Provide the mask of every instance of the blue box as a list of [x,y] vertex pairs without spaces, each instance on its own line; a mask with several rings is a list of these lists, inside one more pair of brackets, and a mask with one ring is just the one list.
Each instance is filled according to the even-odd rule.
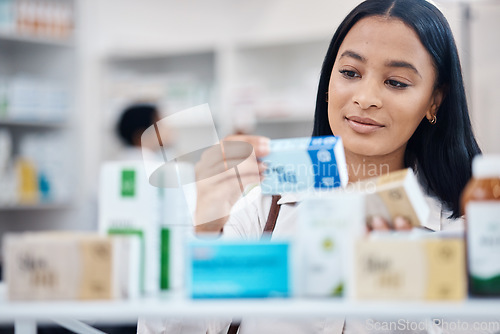
[[213,240],[211,241],[193,241],[189,243],[187,255],[188,263],[188,286],[192,298],[249,298],[272,297],[290,297],[290,246],[288,242],[256,241],[252,242],[244,241],[233,241]]
[[296,192],[311,189],[328,189],[341,186],[343,187],[347,185],[348,177],[343,145],[340,137],[330,136],[323,136],[319,137],[308,137],[272,140],[270,144],[270,153],[261,159],[267,166],[264,179],[261,184],[262,194],[280,194],[288,192]]

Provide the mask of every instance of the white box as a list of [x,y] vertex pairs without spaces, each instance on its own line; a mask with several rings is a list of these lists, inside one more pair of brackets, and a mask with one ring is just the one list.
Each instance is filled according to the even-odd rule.
[[99,230],[102,234],[123,235],[135,235],[140,238],[142,278],[142,291],[148,294],[158,293],[160,289],[160,252],[161,204],[160,189],[149,184],[142,161],[108,162],[101,167],[99,199]]
[[297,294],[310,297],[344,296],[348,290],[348,276],[351,272],[351,267],[354,242],[365,230],[365,204],[363,195],[355,193],[348,194],[340,191],[315,194],[305,199],[300,205],[299,219],[297,231],[297,240],[296,266],[299,270],[296,275],[298,288]]

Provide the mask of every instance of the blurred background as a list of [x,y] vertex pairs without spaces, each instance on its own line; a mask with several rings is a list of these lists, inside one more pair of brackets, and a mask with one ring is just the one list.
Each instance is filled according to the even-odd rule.
[[[114,129],[122,110],[131,103],[151,103],[157,105],[163,117],[192,106],[209,103],[220,139],[230,133],[254,133],[276,138],[310,135],[320,68],[329,41],[340,21],[360,1],[342,0],[140,0],[0,0],[0,237],[9,231],[42,230],[96,230],[99,172],[102,161],[115,159],[124,148]],[[483,152],[500,153],[500,125],[499,63],[500,0],[462,1],[435,1],[448,18],[454,32],[462,59],[473,125]],[[172,129],[172,150],[191,136],[202,136],[210,127],[196,119]]]

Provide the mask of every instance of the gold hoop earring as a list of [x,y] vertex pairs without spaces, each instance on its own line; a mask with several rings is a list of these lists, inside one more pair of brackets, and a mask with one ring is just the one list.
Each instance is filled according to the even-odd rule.
[[437,119],[436,115],[433,115],[433,118],[430,120],[429,121],[430,124],[432,125],[436,124],[437,120]]

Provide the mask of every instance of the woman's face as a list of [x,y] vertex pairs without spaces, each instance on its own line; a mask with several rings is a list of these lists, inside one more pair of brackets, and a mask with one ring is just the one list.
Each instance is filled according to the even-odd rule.
[[330,127],[335,135],[342,137],[346,152],[368,157],[401,155],[401,160],[408,141],[424,117],[432,119],[442,98],[441,93],[434,90],[436,74],[432,59],[414,31],[400,20],[377,17],[369,17],[358,21],[348,33],[340,47],[330,78],[328,97],[328,114]]

